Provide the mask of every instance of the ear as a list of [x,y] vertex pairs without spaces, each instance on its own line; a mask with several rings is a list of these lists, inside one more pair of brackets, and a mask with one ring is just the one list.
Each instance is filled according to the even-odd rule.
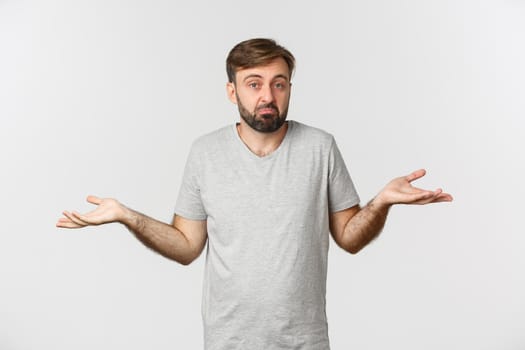
[[231,82],[228,82],[226,85],[226,89],[227,95],[229,99],[232,103],[237,104],[237,99],[235,87],[235,84]]

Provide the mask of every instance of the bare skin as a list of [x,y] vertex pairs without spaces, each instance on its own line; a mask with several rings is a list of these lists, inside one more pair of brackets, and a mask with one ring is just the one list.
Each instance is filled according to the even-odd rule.
[[[290,73],[283,58],[272,61],[269,65],[240,70],[237,72],[235,84],[230,82],[226,84],[227,95],[231,102],[239,106],[239,110],[244,109],[251,114],[260,122],[269,124],[281,114],[286,113],[288,108],[291,90]],[[260,157],[268,155],[278,148],[285,136],[287,131],[287,124],[285,124],[277,130],[269,133],[260,132],[249,126],[245,120],[241,118],[237,128],[240,137],[247,146],[252,152]],[[258,108],[270,104],[276,105],[277,110],[262,110]],[[266,114],[267,118],[263,118],[262,114]]]
[[[64,211],[56,226],[62,228],[78,228],[114,222],[122,223],[144,244],[164,256],[185,265],[190,263],[201,254],[207,239],[207,230],[206,221],[189,220],[180,216],[174,216],[171,225],[159,221],[126,207],[115,199],[88,196],[87,201],[97,206],[94,210],[84,214],[73,211]],[[358,206],[330,214],[330,231],[337,244],[350,253],[356,253],[378,236],[384,226],[390,207],[396,204],[412,204],[423,205],[433,203],[452,201],[452,196],[439,189],[433,191],[422,189],[412,186],[412,182],[422,177],[427,173],[421,168],[408,175],[396,178],[389,182],[374,199],[362,208]],[[236,74],[235,82],[227,84],[227,97],[258,124],[264,128],[273,123],[279,118],[285,118],[291,92],[290,73],[284,60],[280,58],[273,61],[268,65],[239,70]],[[242,117],[238,126],[239,136],[254,154],[263,157],[271,153],[279,147],[287,132],[286,122],[276,130],[268,132],[261,132],[251,127]]]
[[392,205],[399,204],[414,204],[421,205],[442,202],[449,202],[453,200],[452,195],[443,192],[440,188],[433,191],[422,189],[412,186],[412,182],[424,176],[427,172],[423,169],[419,169],[406,176],[396,178],[389,182],[382,191],[363,208],[357,206],[338,212],[330,213],[330,230],[334,239],[339,246],[345,250],[353,254],[358,252],[375,238],[379,235],[385,223],[389,209]]
[[[161,222],[126,207],[114,199],[88,196],[87,201],[98,206],[94,210],[84,214],[73,211],[63,211],[63,217],[59,219],[56,225],[61,228],[79,228],[117,222],[124,224],[145,245],[164,256],[185,265],[189,264],[201,254],[207,239],[206,221],[189,220],[175,215],[172,225]],[[426,204],[452,201],[452,196],[439,189],[433,191],[421,189],[412,186],[411,182],[425,175],[425,170],[421,169],[410,174],[390,181],[380,193],[362,209],[358,206],[330,214],[330,231],[335,241],[340,247],[353,254],[357,253],[380,233],[384,225],[390,207],[395,204]]]
[[159,221],[126,207],[115,199],[109,198],[101,198],[94,196],[88,196],[86,201],[98,207],[84,215],[75,211],[63,211],[63,217],[58,220],[56,226],[62,228],[80,228],[88,226],[94,226],[116,222],[122,223],[146,246],[166,257],[185,265],[189,264],[201,254],[207,238],[206,221],[189,220],[175,215],[171,225]]

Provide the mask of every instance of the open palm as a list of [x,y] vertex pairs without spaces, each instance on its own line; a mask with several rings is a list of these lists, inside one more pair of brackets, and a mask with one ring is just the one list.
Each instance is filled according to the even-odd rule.
[[434,191],[422,189],[412,186],[412,182],[424,176],[426,172],[423,168],[408,175],[396,178],[389,182],[379,194],[377,199],[384,203],[389,205],[394,204],[424,204],[451,201],[453,199],[451,195],[442,191],[442,189],[437,189]]
[[81,214],[75,211],[70,212],[65,210],[63,213],[64,217],[59,219],[56,225],[57,227],[68,228],[79,228],[91,225],[99,225],[119,221],[123,215],[123,207],[117,200],[109,198],[101,198],[94,196],[88,196],[87,201],[98,206],[95,209],[85,214]]

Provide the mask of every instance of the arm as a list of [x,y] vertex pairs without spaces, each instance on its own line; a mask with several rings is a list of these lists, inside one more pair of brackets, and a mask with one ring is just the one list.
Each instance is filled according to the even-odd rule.
[[207,237],[206,221],[189,220],[179,216],[175,216],[171,225],[159,221],[126,207],[114,199],[106,198],[102,199],[94,196],[88,196],[87,201],[98,206],[94,210],[85,214],[63,211],[64,217],[59,219],[56,226],[62,228],[79,228],[92,225],[99,225],[114,222],[119,222],[125,225],[143,244],[164,256],[185,265],[189,264],[199,256],[204,247]]
[[449,201],[452,201],[452,196],[439,189],[432,191],[420,189],[412,186],[411,182],[425,175],[426,171],[422,169],[412,173],[409,175],[397,178],[388,183],[386,187],[372,200],[363,208],[357,206],[341,211],[330,214],[330,230],[337,244],[347,251],[353,254],[358,252],[375,238],[379,235],[385,223],[390,207],[395,204],[425,204]]

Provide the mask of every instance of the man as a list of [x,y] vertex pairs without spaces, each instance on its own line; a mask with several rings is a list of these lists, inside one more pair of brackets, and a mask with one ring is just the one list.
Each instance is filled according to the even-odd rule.
[[282,349],[327,350],[329,346],[325,308],[327,258],[329,233],[340,247],[355,254],[377,236],[383,227],[390,207],[395,204],[425,204],[452,200],[451,196],[440,189],[431,191],[415,188],[410,183],[426,174],[423,169],[393,180],[363,208],[333,137],[326,132],[286,119],[291,89],[291,78],[295,62],[291,52],[269,39],[253,39],[236,44],[227,57],[227,93],[230,100],[239,107],[240,122],[199,138],[193,145],[186,166],[172,225],[162,223],[126,207],[114,199],[88,198],[98,208],[86,214],[65,211],[56,226],[67,228],[76,228],[113,222],[123,223],[143,243],[161,254],[182,264],[188,264],[198,257],[208,242],[205,270],[202,306],[205,335],[205,348],[209,350],[254,349]]

